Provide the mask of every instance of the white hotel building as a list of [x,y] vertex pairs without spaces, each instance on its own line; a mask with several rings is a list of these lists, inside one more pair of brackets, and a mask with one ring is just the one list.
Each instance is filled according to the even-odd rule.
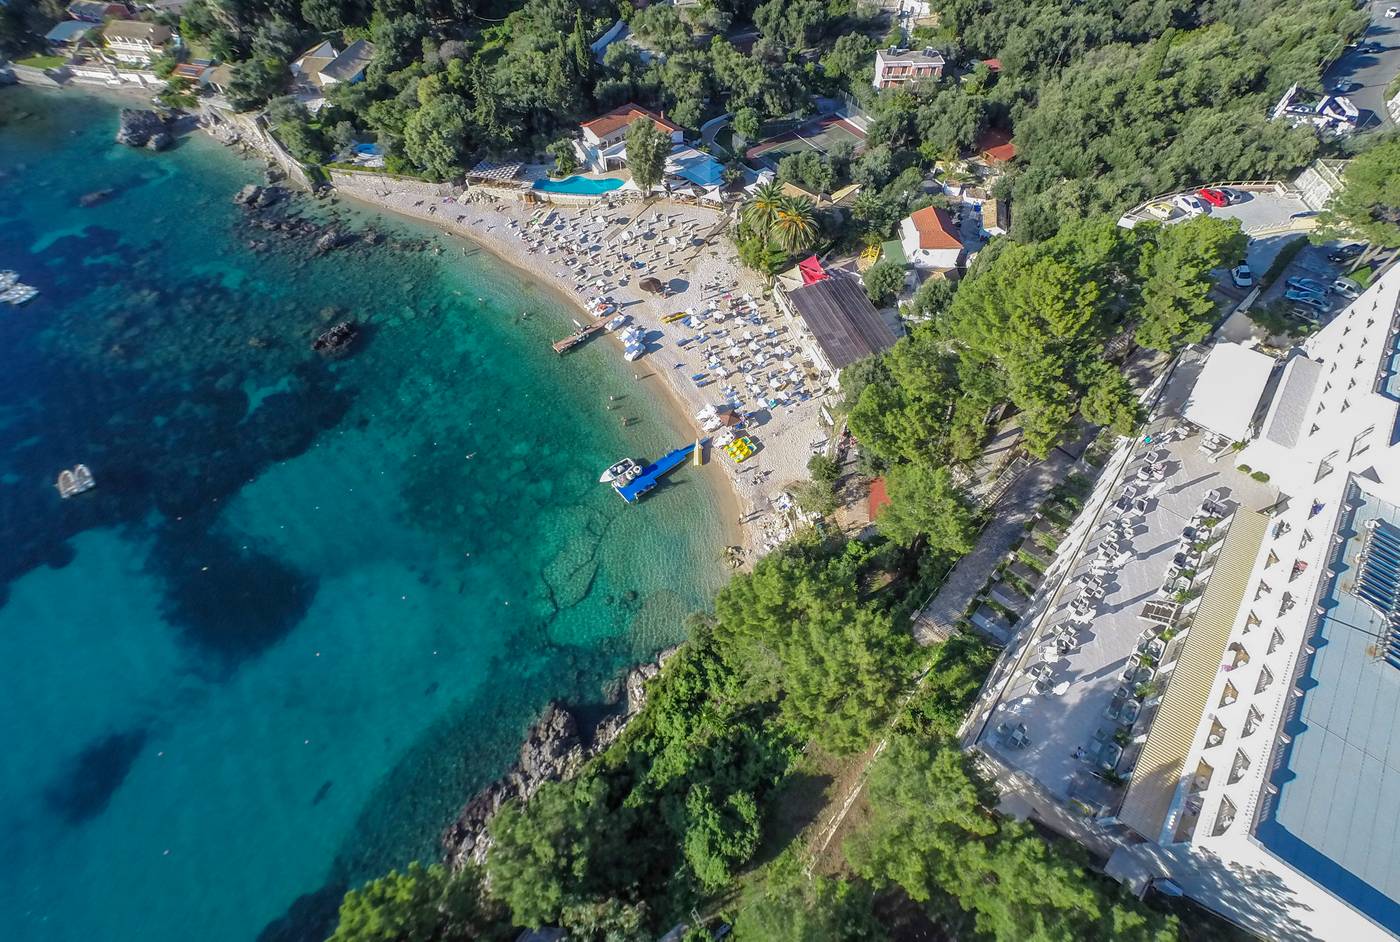
[[[1400,267],[1394,268],[1249,390],[1240,390],[1240,401],[1259,404],[1251,422],[1258,435],[1233,460],[1267,474],[1279,497],[1272,506],[1239,508],[1178,660],[1114,821],[1144,840],[1113,853],[1108,871],[1135,884],[1169,880],[1190,896],[1268,939],[1370,940],[1400,937],[1400,436]],[[1198,414],[1231,409],[1231,402],[1194,402]]]

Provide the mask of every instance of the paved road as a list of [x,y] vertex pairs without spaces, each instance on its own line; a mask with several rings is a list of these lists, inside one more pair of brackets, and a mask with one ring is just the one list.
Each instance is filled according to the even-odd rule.
[[1374,53],[1363,53],[1353,49],[1346,50],[1325,74],[1324,82],[1328,89],[1341,80],[1360,81],[1364,87],[1347,95],[1359,109],[1372,112],[1376,118],[1368,123],[1370,127],[1393,126],[1384,104],[1384,91],[1400,70],[1400,18],[1388,19],[1383,14],[1391,6],[1400,6],[1400,0],[1373,0],[1370,4],[1371,23],[1361,40],[1384,47],[1382,51]]

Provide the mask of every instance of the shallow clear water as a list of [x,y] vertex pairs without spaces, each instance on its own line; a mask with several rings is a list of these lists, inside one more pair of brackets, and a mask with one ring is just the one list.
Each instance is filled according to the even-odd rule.
[[[438,834],[470,792],[506,765],[528,720],[550,697],[594,704],[619,668],[681,637],[683,615],[704,604],[721,577],[718,469],[683,469],[637,508],[625,507],[596,477],[618,455],[652,457],[686,439],[606,339],[561,360],[547,346],[571,327],[557,298],[431,230],[336,208],[347,225],[385,231],[390,243],[310,257],[309,246],[250,229],[229,197],[261,170],[198,135],[159,156],[114,145],[115,105],[75,94],[0,92],[0,263],[43,291],[27,307],[0,306],[0,714],[0,938],[18,940],[318,938],[346,885],[434,850]],[[327,363],[307,348],[328,319],[343,315],[368,324],[355,355]],[[81,460],[95,471],[97,490],[63,502],[51,485],[58,470]],[[111,187],[111,199],[87,209],[77,205],[82,194]]]

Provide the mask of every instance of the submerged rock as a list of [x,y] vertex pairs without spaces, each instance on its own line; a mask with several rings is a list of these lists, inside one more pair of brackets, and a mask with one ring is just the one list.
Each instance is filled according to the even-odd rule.
[[327,252],[355,241],[357,237],[354,233],[332,226],[326,230],[315,240],[314,251],[318,254]]
[[109,199],[115,194],[116,190],[109,188],[95,191],[85,194],[79,198],[79,205],[83,207],[92,207]]
[[115,137],[116,142],[134,147],[149,146],[153,139],[164,139],[164,145],[155,146],[155,150],[170,143],[168,118],[155,112],[133,109],[122,109],[120,113],[119,128]]
[[312,349],[326,357],[340,356],[346,353],[358,335],[358,330],[352,322],[343,321],[320,334],[312,343]]

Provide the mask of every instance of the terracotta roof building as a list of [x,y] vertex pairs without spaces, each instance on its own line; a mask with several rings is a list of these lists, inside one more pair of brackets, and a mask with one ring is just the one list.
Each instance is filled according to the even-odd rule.
[[940,207],[930,206],[916,211],[902,221],[900,241],[907,260],[917,268],[925,270],[948,270],[957,268],[962,259],[963,243],[958,230],[949,214]]
[[600,173],[623,168],[626,164],[625,139],[627,129],[637,120],[648,119],[675,143],[683,142],[683,134],[680,128],[657,113],[629,102],[581,125],[582,140],[574,142],[575,150],[582,164],[591,170]]
[[991,128],[983,132],[975,145],[980,157],[986,162],[996,164],[1005,163],[1014,159],[1018,153],[1010,132],[1003,129]]

